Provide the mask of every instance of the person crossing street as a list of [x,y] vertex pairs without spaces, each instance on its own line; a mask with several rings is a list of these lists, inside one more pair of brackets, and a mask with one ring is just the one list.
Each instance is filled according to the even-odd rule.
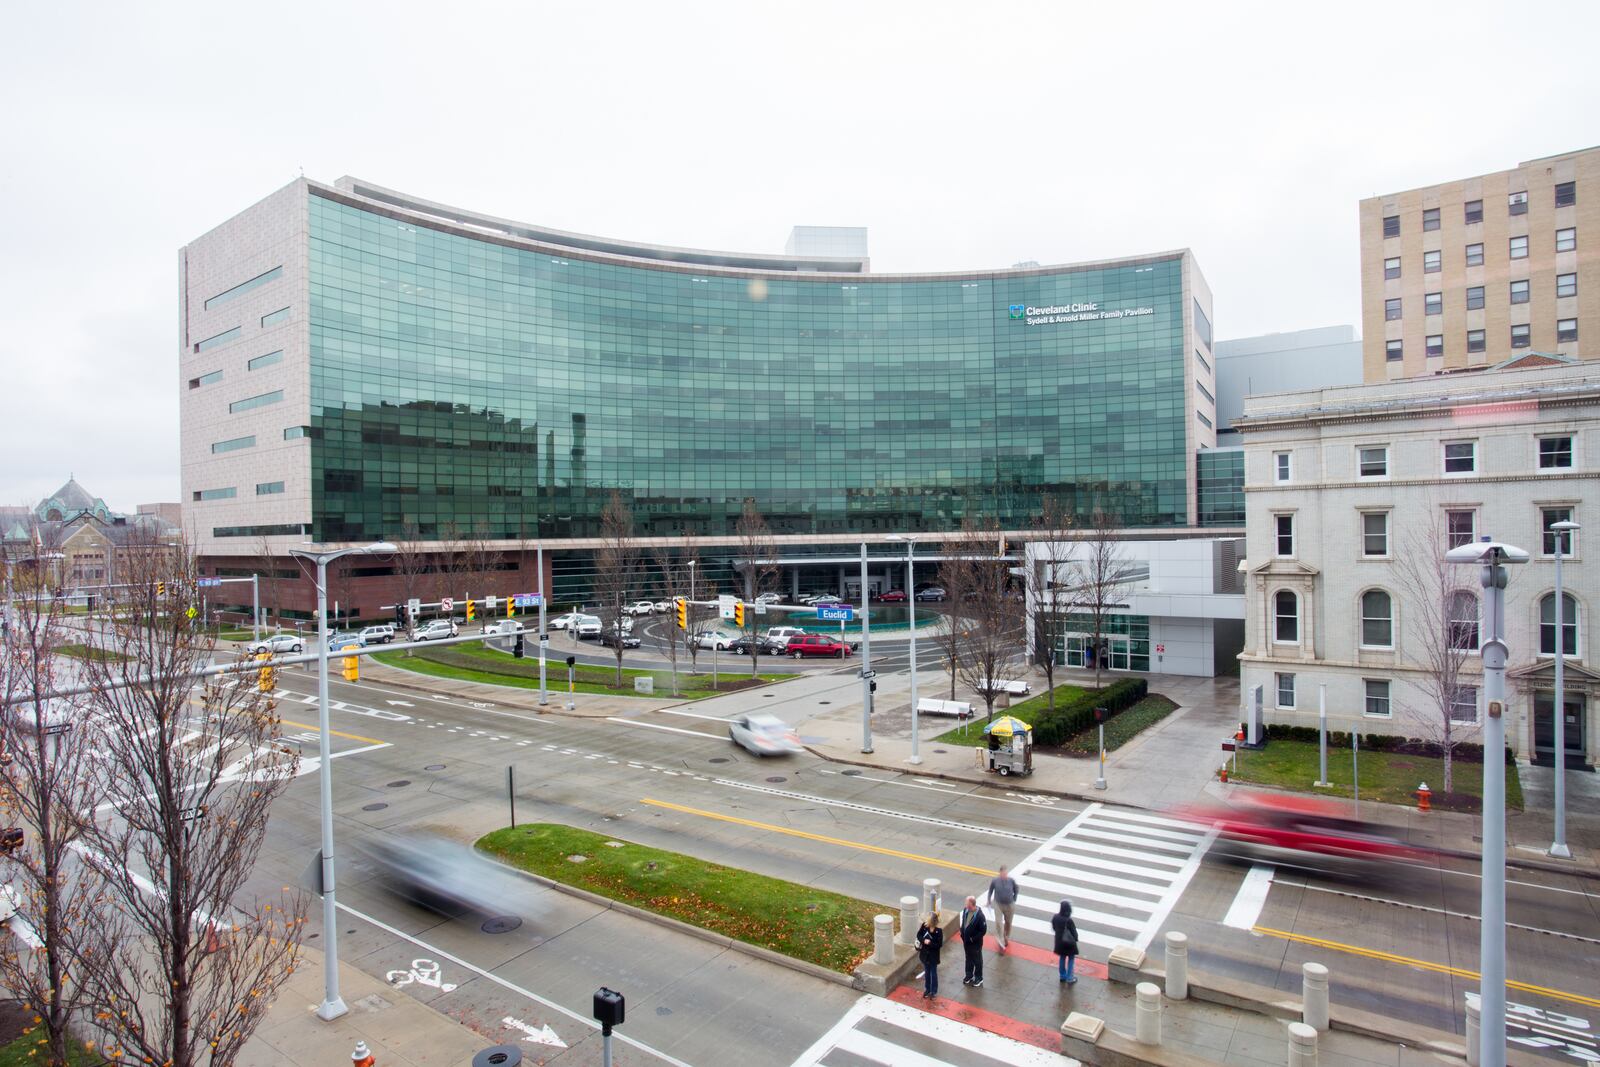
[[978,908],[976,896],[968,896],[959,917],[958,930],[963,945],[965,960],[963,984],[980,988],[983,983],[983,967],[982,948],[987,929],[987,921],[982,909]]
[[1008,866],[999,866],[996,877],[989,883],[987,903],[993,905],[995,909],[996,932],[999,951],[1004,954],[1011,938],[1014,906],[1018,896],[1018,885],[1008,874]]

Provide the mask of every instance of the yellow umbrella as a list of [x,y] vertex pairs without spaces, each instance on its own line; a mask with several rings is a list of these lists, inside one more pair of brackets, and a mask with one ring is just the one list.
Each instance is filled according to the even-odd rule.
[[1013,716],[1000,716],[985,727],[984,732],[1002,738],[1009,738],[1020,732],[1025,734],[1031,732],[1031,726],[1025,722]]

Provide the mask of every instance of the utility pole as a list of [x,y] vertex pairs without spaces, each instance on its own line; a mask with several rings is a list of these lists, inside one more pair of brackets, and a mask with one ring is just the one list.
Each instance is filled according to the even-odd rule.
[[1551,524],[1549,529],[1555,533],[1554,554],[1554,681],[1553,707],[1554,783],[1554,823],[1553,842],[1547,854],[1554,858],[1571,859],[1571,853],[1566,840],[1565,739],[1564,692],[1565,625],[1562,559],[1572,532],[1580,528],[1578,523],[1568,520]]
[[863,737],[861,751],[865,754],[873,752],[871,717],[873,709],[872,674],[870,666],[869,594],[867,544],[863,541],[860,548],[861,600],[862,656],[860,673],[863,693],[862,732]]
[[539,632],[539,706],[546,706],[548,702],[546,667],[546,654],[548,642],[548,634],[546,624],[546,603],[547,599],[544,580],[542,540],[537,547],[538,588],[540,597],[538,622]]

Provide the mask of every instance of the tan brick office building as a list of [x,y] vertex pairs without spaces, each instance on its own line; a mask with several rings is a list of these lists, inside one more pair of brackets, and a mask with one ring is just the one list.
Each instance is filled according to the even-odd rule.
[[1600,356],[1600,149],[1596,147],[1525,162],[1510,170],[1362,200],[1360,207],[1362,291],[1363,380],[1375,382],[1493,364],[1526,352],[1558,352],[1572,357]]

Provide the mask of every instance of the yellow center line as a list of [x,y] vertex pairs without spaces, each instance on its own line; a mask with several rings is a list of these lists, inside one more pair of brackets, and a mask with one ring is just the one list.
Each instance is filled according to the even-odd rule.
[[992,868],[981,868],[902,851],[807,832],[679,805],[649,798],[641,798],[644,804],[805,839],[909,860],[988,877],[993,875]]
[[[1481,975],[1475,971],[1309,936],[1257,926],[1251,932],[1385,962],[1414,967],[1429,971],[1472,980],[1481,980]],[[1522,992],[1546,996],[1555,999],[1600,1008],[1600,999],[1508,979],[1506,983],[1508,988]]]
[[[388,744],[382,740],[329,729],[329,735],[372,744]],[[279,719],[280,724],[317,732],[321,728],[315,725],[307,724],[285,719]]]

